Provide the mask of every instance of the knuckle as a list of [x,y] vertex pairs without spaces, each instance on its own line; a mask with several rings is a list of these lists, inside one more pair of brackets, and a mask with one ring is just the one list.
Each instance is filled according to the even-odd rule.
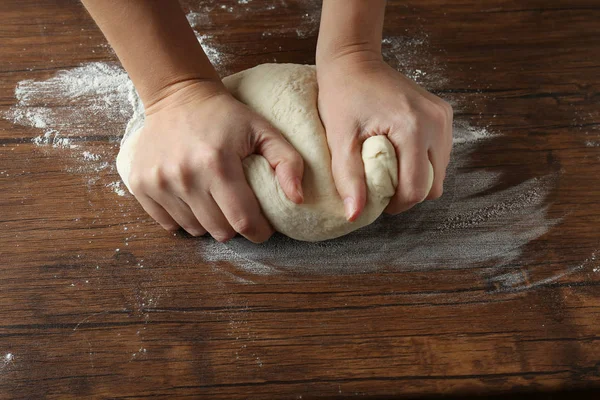
[[290,157],[290,162],[295,165],[298,166],[299,169],[303,169],[304,165],[304,161],[303,159],[298,152],[294,151],[292,151]]
[[435,113],[434,118],[439,124],[444,125],[448,119],[448,117],[447,113],[444,109],[443,107],[439,106],[435,108]]
[[419,187],[414,187],[406,191],[404,196],[405,202],[409,204],[413,205],[417,204],[421,202],[427,197],[428,193],[428,192],[425,188]]
[[442,99],[441,101],[442,107],[446,115],[449,120],[452,120],[453,116],[453,108],[450,103]]
[[251,220],[250,218],[244,217],[233,222],[232,225],[233,229],[240,234],[245,236],[246,235],[251,235],[254,233],[255,229],[255,225]]
[[443,104],[443,100],[437,98],[432,100],[428,100],[427,104],[425,106],[425,111],[427,116],[433,121],[438,124],[443,125],[445,124],[448,118],[448,115],[444,105]]
[[151,187],[155,187],[162,190],[167,188],[169,180],[167,176],[163,167],[159,166],[153,166],[149,171],[149,172],[145,177],[145,184]]
[[407,132],[412,133],[419,131],[421,123],[417,115],[414,111],[411,110],[406,113],[400,117],[400,122],[405,128]]
[[165,180],[174,183],[178,183],[179,180],[178,169],[176,164],[171,164],[163,167],[161,170],[160,176]]
[[268,139],[274,139],[272,138],[281,139],[281,134],[267,121],[261,118],[255,121],[252,125],[253,130],[254,134],[249,137],[250,141],[249,145],[255,145],[262,142],[266,142],[269,144],[273,144],[274,142]]
[[143,192],[144,187],[143,182],[139,174],[135,173],[131,173],[129,177],[129,185],[133,193],[137,194]]
[[162,168],[163,172],[164,175],[169,179],[174,181],[178,181],[181,177],[181,172],[180,165],[177,163],[171,163],[167,165],[166,165]]
[[207,149],[209,150],[202,151],[199,155],[199,162],[203,166],[205,170],[210,171],[210,173],[219,176],[225,175],[226,167],[226,158],[225,153],[216,149]]
[[180,187],[186,192],[190,190],[192,185],[192,178],[193,174],[189,164],[187,163],[179,163],[171,166],[169,173],[170,179]]

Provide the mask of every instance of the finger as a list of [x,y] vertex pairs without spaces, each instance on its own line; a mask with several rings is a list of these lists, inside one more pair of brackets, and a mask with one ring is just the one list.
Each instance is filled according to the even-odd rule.
[[411,208],[415,205],[425,200],[431,188],[431,168],[428,156],[425,151],[421,151],[415,146],[405,146],[405,148],[410,150],[397,151],[399,162],[399,184],[395,195],[386,209],[387,213],[396,214],[405,211]]
[[438,199],[443,193],[443,184],[446,176],[446,172],[450,159],[450,155],[452,150],[453,122],[453,110],[449,103],[441,100],[441,105],[440,106],[443,111],[443,132],[441,144],[435,143],[429,151],[429,158],[434,170],[434,179],[431,191],[427,197],[428,200]]
[[453,120],[454,112],[452,106],[447,102],[443,100],[443,106],[446,112],[447,117],[446,120],[445,132],[446,144],[446,159],[445,163],[447,167],[449,160],[453,145]]
[[230,167],[227,185],[217,185],[211,189],[211,193],[215,201],[218,205],[229,224],[234,230],[252,242],[259,243],[266,241],[274,232],[271,226],[262,213],[258,202],[247,182],[244,173],[241,162]]
[[150,193],[152,200],[157,203],[170,215],[172,219],[176,221],[179,226],[193,236],[202,236],[207,232],[202,225],[197,219],[187,204],[177,197],[167,192],[154,194]]
[[439,198],[443,193],[443,184],[446,176],[447,158],[440,149],[432,149],[429,153],[429,159],[433,167],[433,173],[434,179],[430,190],[426,198],[428,200],[433,200]]
[[302,181],[304,169],[303,159],[290,143],[285,140],[282,135],[269,125],[265,123],[255,127],[257,133],[258,139],[254,150],[265,158],[275,171],[278,180],[286,196],[293,202],[300,205],[304,199],[302,185]]
[[335,185],[340,196],[344,203],[345,214],[348,221],[355,221],[365,208],[367,191],[365,180],[364,166],[361,155],[361,149],[362,143],[358,138],[339,134],[331,134],[330,147],[332,155],[332,173]]
[[225,242],[235,237],[236,232],[231,226],[221,210],[210,193],[199,190],[195,190],[190,193],[188,203],[192,212],[196,218],[211,235],[214,239],[220,242]]
[[142,206],[148,215],[149,215],[166,230],[172,232],[176,231],[180,228],[179,224],[175,221],[163,207],[149,197],[144,195],[137,195],[136,197],[138,201]]

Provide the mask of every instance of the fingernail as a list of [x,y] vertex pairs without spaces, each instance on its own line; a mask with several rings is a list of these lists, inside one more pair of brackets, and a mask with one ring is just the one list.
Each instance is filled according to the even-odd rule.
[[302,203],[304,200],[303,192],[302,187],[301,181],[299,178],[295,178],[294,183],[294,187],[297,194],[300,200],[300,201],[298,204]]
[[344,205],[346,217],[348,221],[352,221],[354,216],[355,211],[354,200],[352,197],[346,197],[344,200]]

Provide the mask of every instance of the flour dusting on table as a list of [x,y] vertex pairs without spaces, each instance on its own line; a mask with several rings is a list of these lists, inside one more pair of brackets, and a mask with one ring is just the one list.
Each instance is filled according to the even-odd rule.
[[[424,202],[408,212],[395,217],[383,216],[372,225],[339,239],[318,243],[297,242],[277,234],[263,245],[256,245],[238,237],[224,245],[208,238],[197,240],[197,253],[201,259],[211,262],[215,269],[225,262],[251,274],[270,274],[288,271],[316,273],[361,273],[385,268],[408,269],[438,269],[443,261],[445,268],[477,267],[483,263],[503,267],[518,259],[525,245],[543,235],[560,221],[547,217],[547,196],[553,185],[553,176],[534,177],[508,187],[501,186],[502,174],[499,170],[477,169],[470,167],[471,156],[489,141],[498,139],[499,133],[480,126],[474,127],[465,118],[457,118],[454,129],[454,148],[443,197],[436,201]],[[46,80],[24,80],[15,89],[16,105],[4,116],[15,123],[38,129],[39,134],[31,141],[43,151],[50,151],[75,160],[78,166],[69,171],[83,174],[95,191],[99,172],[116,177],[114,158],[122,132],[127,125],[127,132],[135,131],[143,122],[143,107],[133,85],[123,69],[112,63],[95,62],[60,72]],[[390,64],[417,82],[432,90],[441,88],[446,80],[443,67],[428,50],[428,38],[424,37],[386,37],[382,43],[384,55]],[[215,1],[206,1],[200,11],[188,14],[188,19],[195,29],[212,25],[211,12],[230,12],[234,18],[250,18],[281,6],[282,1],[274,1],[259,8],[250,0],[240,0],[222,10]],[[317,33],[318,25],[318,1],[308,1],[299,27],[277,26],[262,36],[294,35],[300,39]],[[220,73],[230,70],[233,57],[219,41],[218,34],[197,34],[197,38]],[[97,140],[111,143],[113,151],[101,152],[93,146],[94,126],[114,127],[114,134]],[[119,180],[98,186],[118,197],[129,196]],[[507,274],[505,279],[508,283],[514,276]]]
[[[421,269],[454,268],[478,267],[485,263],[489,266],[502,267],[518,259],[524,245],[540,237],[560,221],[547,218],[546,198],[552,185],[552,176],[533,178],[511,187],[499,189],[501,173],[492,171],[467,169],[469,154],[476,150],[478,141],[455,143],[453,158],[448,170],[444,197],[435,201],[427,201],[398,216],[382,216],[371,225],[338,239],[318,243],[298,242],[277,234],[265,244],[256,245],[238,237],[226,244],[210,241],[199,241],[198,252],[212,262],[228,260],[248,272],[262,274],[287,271],[318,273],[359,273],[373,271],[388,267],[405,270]],[[455,130],[455,135],[464,140],[465,131]]]

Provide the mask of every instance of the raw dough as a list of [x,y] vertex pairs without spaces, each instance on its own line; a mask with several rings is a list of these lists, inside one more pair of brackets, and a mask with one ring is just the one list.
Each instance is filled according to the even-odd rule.
[[[335,187],[330,168],[331,160],[324,129],[317,108],[317,96],[318,92],[315,68],[311,66],[290,64],[263,64],[225,78],[223,82],[235,97],[263,116],[278,129],[303,157],[305,168],[303,182],[305,203],[298,205],[287,199],[266,159],[258,155],[251,155],[244,160],[244,167],[247,179],[257,198],[265,215],[276,230],[294,239],[306,241],[320,241],[339,237],[373,222],[383,212],[398,185],[398,166],[394,148],[385,136],[374,136],[363,142],[362,155],[368,189],[366,208],[355,222],[348,222],[345,217],[343,203]],[[138,138],[135,132],[124,139],[117,160],[117,168],[125,184],[129,188],[128,179],[134,144]],[[433,170],[430,165],[430,184],[433,180]]]

